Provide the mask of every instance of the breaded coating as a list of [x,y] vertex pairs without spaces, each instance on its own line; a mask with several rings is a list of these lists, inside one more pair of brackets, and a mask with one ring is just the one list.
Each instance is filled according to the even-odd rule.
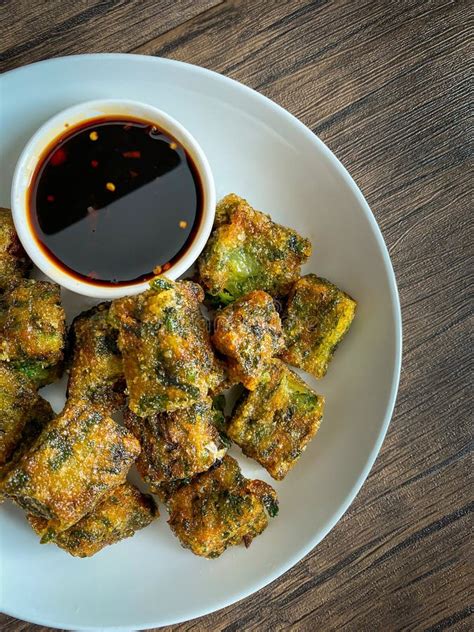
[[275,298],[287,295],[292,285],[299,276],[301,266],[311,254],[311,243],[291,229],[274,223],[269,216],[254,209],[245,200],[234,194],[229,194],[220,201],[217,206],[214,230],[205,248],[198,261],[199,277],[207,292],[214,301],[221,304],[227,304],[255,289],[265,290]]
[[244,543],[249,546],[253,538],[261,534],[268,525],[267,511],[271,517],[278,513],[278,506],[275,489],[263,481],[246,479],[241,472],[238,464],[231,456],[226,456],[220,465],[196,477],[188,484],[181,487],[171,495],[168,501],[169,523],[171,528],[180,541],[183,547],[191,549],[194,554],[210,558],[215,558],[221,555],[228,546]]
[[52,542],[75,557],[91,557],[107,546],[133,536],[135,532],[146,527],[159,516],[159,511],[152,497],[142,493],[132,484],[125,482],[107,494],[105,498],[89,513],[68,529],[59,533],[50,533],[48,520],[29,514],[27,519],[36,533],[41,536],[41,543]]
[[50,520],[50,530],[59,532],[67,529],[95,507],[110,490],[123,483],[130,467],[140,452],[139,443],[131,433],[86,402],[79,402],[66,408],[61,415],[49,423],[32,447],[6,476],[0,487],[5,496],[10,497],[28,512]]
[[183,479],[163,482],[155,486],[151,486],[150,490],[159,500],[165,504],[167,504],[173,494],[174,494],[182,487],[190,484],[192,479],[190,478]]
[[10,209],[0,208],[0,293],[13,286],[23,277],[27,274],[32,265],[17,236]]
[[69,401],[87,400],[106,411],[112,412],[123,407],[125,403],[125,380],[123,370],[122,357],[117,344],[117,332],[109,323],[109,310],[110,304],[102,303],[76,317],[71,327],[70,336],[73,355],[70,370],[67,392],[67,396]]
[[190,406],[170,413],[158,413],[147,418],[139,417],[128,409],[124,414],[124,423],[140,442],[142,450],[136,464],[138,470],[143,479],[154,491],[160,483],[190,477],[207,470],[218,460],[224,457],[226,449],[221,440],[215,422],[220,413],[213,408],[210,398],[206,399]]
[[272,297],[265,292],[257,290],[246,295],[218,312],[214,322],[214,333],[212,337],[212,341],[217,349],[228,358],[228,371],[231,382],[236,383],[241,382],[248,390],[254,390],[268,361],[282,350],[284,345],[280,317],[275,308]]
[[54,283],[23,278],[14,288],[6,292],[0,299],[0,360],[6,361],[33,381],[37,387],[49,383],[58,376],[63,357],[65,338],[65,313],[60,301],[60,286]]
[[203,299],[203,292],[199,285],[186,281],[174,282],[162,277],[158,277],[150,283],[151,289],[141,294],[114,301],[110,310],[111,321],[119,330],[118,344],[123,356],[124,371],[129,395],[129,407],[136,414],[144,417],[158,412],[171,411],[187,407],[206,396],[209,389],[215,388],[224,378],[223,368],[213,353],[206,322],[200,311],[200,303]]
[[38,395],[30,381],[26,377],[12,369],[8,363],[0,363],[0,477],[4,474],[13,461],[17,460],[19,453],[27,442],[31,445],[37,428],[45,424],[53,415],[50,405]]
[[296,282],[290,294],[283,323],[286,344],[286,348],[281,355],[282,359],[292,365],[306,370],[317,378],[321,378],[326,374],[329,363],[337,347],[349,329],[354,317],[356,308],[356,301],[328,281],[313,274],[308,274]]
[[0,480],[4,477],[30,448],[31,448],[49,422],[54,419],[55,414],[49,402],[38,395],[36,403],[31,407],[29,418],[24,428],[19,441],[14,451],[9,460],[4,467],[0,467]]
[[256,390],[243,396],[234,413],[227,430],[228,436],[242,448],[243,453],[259,462],[277,480],[283,479],[296,462],[319,427],[324,409],[324,398],[315,393],[294,373],[279,360],[274,359],[268,366]]

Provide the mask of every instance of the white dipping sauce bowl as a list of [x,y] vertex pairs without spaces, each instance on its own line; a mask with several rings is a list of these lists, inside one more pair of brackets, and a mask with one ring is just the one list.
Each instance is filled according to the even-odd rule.
[[[181,144],[193,160],[201,183],[203,197],[200,224],[191,242],[183,254],[165,273],[168,278],[175,279],[182,275],[195,261],[203,249],[209,237],[214,220],[216,201],[215,184],[208,160],[195,138],[176,120],[164,112],[150,105],[132,100],[116,99],[105,99],[85,102],[62,111],[51,118],[39,128],[26,145],[18,160],[13,179],[11,200],[13,220],[21,243],[36,266],[48,277],[62,286],[74,292],[88,297],[112,299],[145,291],[149,286],[149,281],[141,281],[118,285],[99,285],[79,279],[54,262],[43,248],[34,232],[30,219],[29,200],[29,189],[38,164],[47,148],[63,137],[65,132],[95,119],[129,117],[148,121],[169,134]],[[125,257],[133,257],[133,252],[140,249],[140,243],[131,243],[129,253],[123,253]]]

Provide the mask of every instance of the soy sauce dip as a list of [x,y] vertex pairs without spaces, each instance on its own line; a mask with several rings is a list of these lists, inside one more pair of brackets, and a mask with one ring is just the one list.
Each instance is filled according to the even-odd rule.
[[39,246],[52,262],[73,277],[97,286],[118,286],[145,281],[167,270],[187,252],[199,227],[203,211],[203,193],[200,178],[191,156],[170,134],[151,123],[134,118],[121,117],[89,120],[77,126],[69,128],[45,150],[34,173],[28,192],[29,220]]

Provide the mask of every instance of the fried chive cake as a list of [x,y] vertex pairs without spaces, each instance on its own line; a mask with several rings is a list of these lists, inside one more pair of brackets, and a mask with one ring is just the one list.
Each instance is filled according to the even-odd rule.
[[278,511],[276,493],[271,486],[261,480],[250,480],[244,477],[237,462],[231,456],[226,456],[221,463],[207,472],[198,475],[187,484],[178,488],[168,499],[169,525],[184,547],[190,549],[194,554],[210,558],[218,558],[230,545],[237,545],[244,542],[247,547],[254,538],[262,533],[268,525],[268,515],[275,516]]
[[216,426],[216,417],[221,414],[213,408],[210,398],[205,399],[186,408],[167,413],[158,413],[146,418],[139,417],[129,410],[125,411],[124,418],[125,424],[141,443],[142,451],[136,463],[138,471],[153,492],[160,483],[188,478],[207,470],[218,460],[223,458],[226,448],[222,442]]
[[243,395],[233,414],[227,429],[227,433],[231,440],[240,446],[244,454],[256,460],[277,480],[283,479],[296,462],[318,429],[321,421],[324,407],[324,398],[316,394],[298,376],[279,360],[273,359],[269,365],[256,389]]
[[301,237],[296,231],[273,222],[269,216],[252,208],[247,201],[234,194],[229,194],[218,203],[213,231],[198,261],[199,279],[213,302],[226,305],[253,290],[263,290],[275,297],[282,297],[287,295],[292,285],[300,275],[301,266],[311,254],[311,245],[308,239]]
[[126,538],[132,537],[136,531],[143,529],[160,515],[152,497],[142,493],[131,483],[125,482],[108,493],[102,501],[97,504],[95,508],[68,529],[59,533],[50,532],[48,520],[29,514],[27,519],[36,533],[41,536],[41,543],[53,542],[59,547],[76,557],[91,557],[107,546],[114,544]]
[[355,315],[356,303],[351,297],[330,282],[313,274],[309,274],[299,279],[293,287],[289,296],[283,324],[286,346],[280,357],[292,365],[303,369],[317,378],[321,378],[326,374],[329,363],[337,347],[348,331]]
[[201,400],[224,380],[224,370],[216,358],[212,349],[206,321],[199,308],[204,296],[202,288],[193,282],[185,281],[174,282],[163,277],[158,277],[151,282],[150,289],[141,294],[114,301],[110,311],[110,320],[118,330],[118,344],[123,356],[123,363],[129,398],[129,407],[135,414],[145,417],[158,412],[168,412],[187,407]]
[[118,348],[117,332],[111,325],[109,319],[109,304],[102,303],[76,317],[71,327],[70,336],[72,355],[67,391],[67,396],[69,401],[86,400],[106,411],[112,412],[121,409],[125,403],[125,380],[123,370],[122,356]]
[[4,293],[0,298],[0,360],[7,362],[34,382],[37,387],[46,385],[58,378],[61,372],[65,342],[65,312],[61,305],[60,290],[59,285],[45,281],[39,281],[31,279],[22,279],[12,288]]
[[123,483],[131,466],[140,453],[139,443],[130,432],[97,409],[92,408],[88,402],[79,402],[69,406],[55,419],[47,425],[32,447],[28,450],[8,473],[0,485],[0,491],[30,513],[50,520],[50,531],[59,532],[66,530],[94,508],[110,490]]
[[280,318],[271,296],[265,292],[259,290],[255,290],[217,312],[214,322],[214,330],[212,341],[217,350],[227,357],[229,378],[232,383],[242,383],[248,390],[254,390],[259,382],[260,376],[268,361],[283,349],[284,343]]

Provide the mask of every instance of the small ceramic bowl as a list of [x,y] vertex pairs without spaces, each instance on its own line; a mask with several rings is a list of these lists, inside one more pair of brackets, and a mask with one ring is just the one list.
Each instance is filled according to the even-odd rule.
[[[181,144],[192,158],[200,177],[203,195],[203,204],[201,221],[193,240],[182,257],[173,264],[165,273],[169,278],[176,279],[186,271],[195,261],[205,246],[212,228],[215,213],[216,197],[214,180],[207,158],[195,138],[176,120],[164,112],[150,105],[130,100],[118,99],[109,99],[85,102],[62,111],[43,124],[32,137],[23,150],[18,160],[13,179],[11,203],[13,218],[19,238],[28,254],[34,263],[44,274],[64,287],[76,293],[95,298],[114,298],[143,291],[148,288],[148,281],[132,282],[126,285],[114,286],[94,285],[73,276],[53,262],[42,249],[34,233],[29,219],[28,192],[33,175],[43,153],[52,143],[63,135],[66,128],[73,128],[81,124],[94,119],[104,117],[126,116],[147,121],[168,132]],[[140,244],[134,244],[133,248],[139,248]]]

